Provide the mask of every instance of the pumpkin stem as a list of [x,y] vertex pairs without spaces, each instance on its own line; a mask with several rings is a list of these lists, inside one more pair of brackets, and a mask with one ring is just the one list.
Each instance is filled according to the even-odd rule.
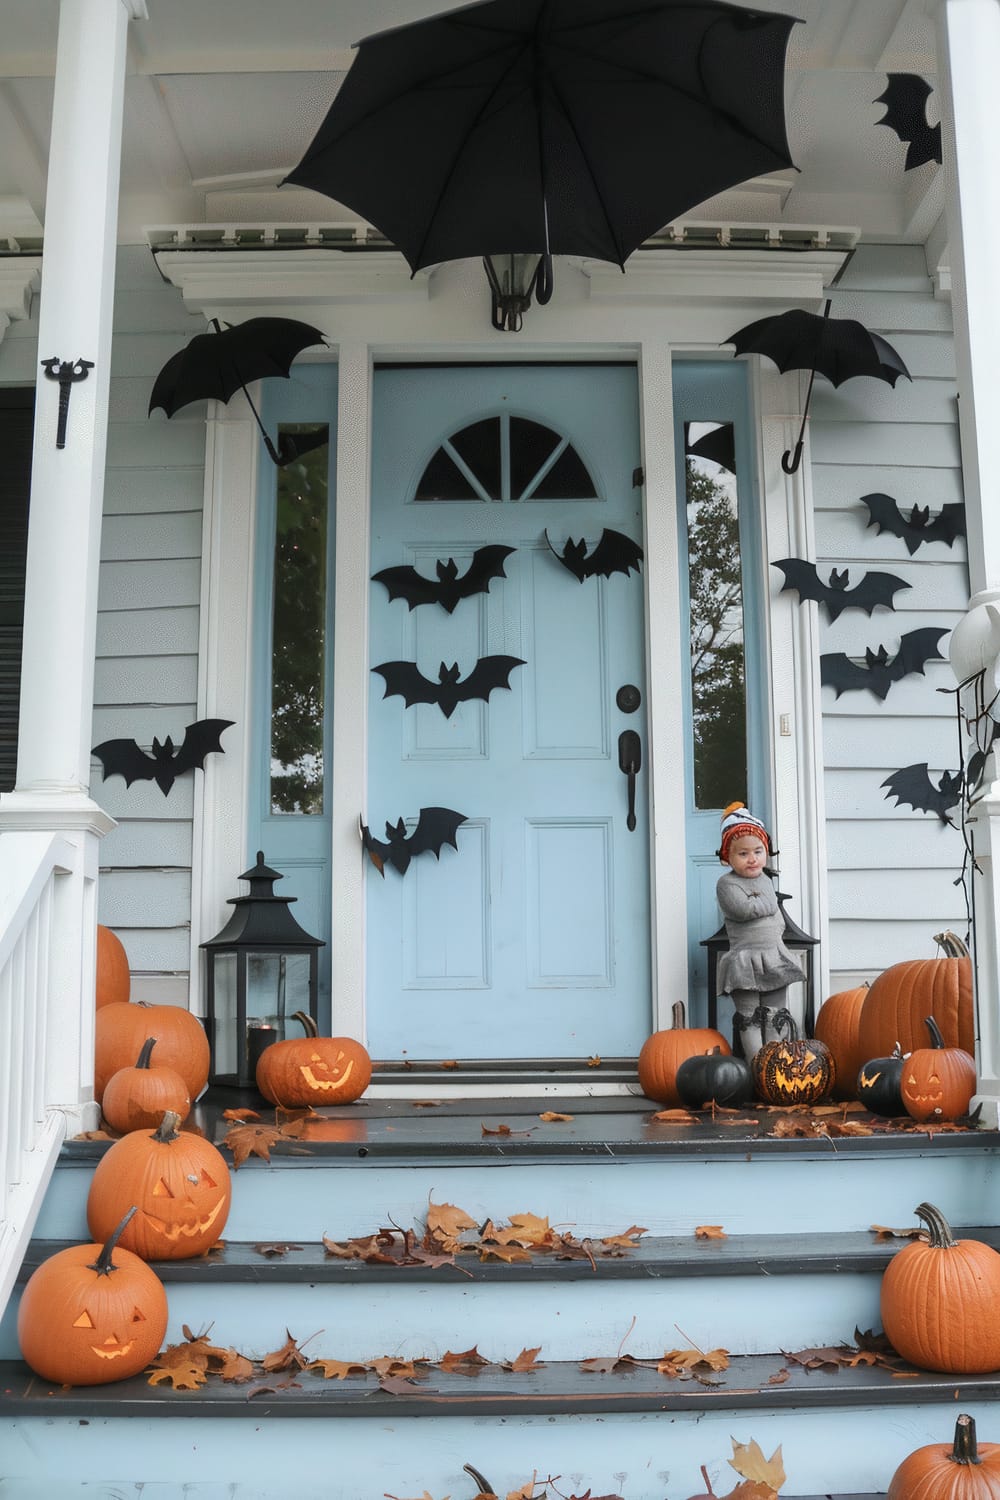
[[671,1014],[672,1016],[672,1029],[684,1029],[686,1022],[686,1016],[685,1005],[683,1001],[679,1000],[673,1003]]
[[470,1464],[463,1464],[464,1470],[472,1476],[479,1487],[482,1495],[492,1495],[495,1493],[487,1480],[483,1477],[481,1473]]
[[150,1061],[152,1051],[157,1039],[150,1037],[145,1040],[135,1065],[137,1069],[147,1069],[151,1066]]
[[969,1414],[960,1414],[956,1422],[953,1449],[947,1456],[948,1460],[957,1464],[968,1465],[979,1465],[982,1461],[978,1455],[975,1419]]
[[930,1045],[932,1049],[943,1049],[945,1044],[940,1029],[933,1016],[926,1016],[925,1023],[930,1033],[931,1040]]
[[112,1253],[127,1225],[137,1211],[137,1205],[132,1205],[105,1243],[96,1261],[87,1267],[100,1275],[106,1276],[118,1268],[113,1262]]
[[916,1206],[915,1214],[924,1224],[929,1232],[929,1242],[931,1247],[937,1249],[947,1249],[955,1247],[956,1241],[949,1225],[942,1212],[934,1206],[926,1202]]
[[945,957],[960,958],[971,958],[970,950],[964,941],[956,934],[950,930],[946,930],[934,936],[934,941],[938,946]]
[[180,1116],[176,1111],[166,1110],[160,1125],[150,1138],[162,1144],[169,1144],[178,1139],[180,1132],[178,1128],[180,1123]]
[[306,1037],[318,1037],[318,1025],[314,1018],[306,1012],[300,1010],[294,1013],[292,1018],[299,1021],[302,1026]]

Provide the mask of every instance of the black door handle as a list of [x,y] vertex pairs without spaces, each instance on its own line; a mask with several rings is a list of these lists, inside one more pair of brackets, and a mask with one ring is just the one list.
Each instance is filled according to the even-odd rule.
[[635,730],[627,729],[620,734],[618,744],[619,769],[626,775],[628,786],[628,804],[627,825],[628,831],[635,831],[636,826],[635,805],[635,789],[636,777],[641,767],[641,741],[639,735]]

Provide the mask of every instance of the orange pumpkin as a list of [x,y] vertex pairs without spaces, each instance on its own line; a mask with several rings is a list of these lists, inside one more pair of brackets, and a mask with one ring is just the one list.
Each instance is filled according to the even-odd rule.
[[894,1472],[888,1488],[886,1500],[1000,1500],[1000,1443],[977,1443],[975,1420],[967,1413],[957,1417],[953,1443],[926,1445],[910,1453]]
[[105,1120],[114,1130],[124,1133],[138,1129],[158,1127],[166,1110],[173,1110],[182,1121],[190,1112],[191,1102],[185,1082],[173,1068],[151,1064],[151,1055],[157,1039],[150,1037],[145,1041],[135,1066],[118,1070],[109,1080],[104,1090],[102,1108]]
[[43,1380],[67,1385],[98,1385],[139,1374],[159,1351],[166,1331],[168,1316],[166,1293],[158,1276],[137,1256],[118,1246],[118,1240],[136,1211],[133,1206],[103,1244],[82,1244],[61,1250],[38,1266],[25,1285],[18,1310],[17,1329],[23,1359]]
[[97,928],[95,1004],[97,1008],[113,1003],[128,1003],[130,996],[130,976],[129,963],[124,946],[112,930],[99,924]]
[[689,1028],[685,1026],[685,1008],[683,1002],[679,1001],[672,1006],[673,1028],[655,1032],[644,1043],[639,1054],[637,1068],[640,1087],[648,1098],[670,1107],[679,1107],[682,1101],[676,1087],[676,1071],[686,1059],[718,1049],[723,1055],[731,1055],[731,1048],[720,1032],[711,1028]]
[[931,1045],[913,1051],[905,1061],[900,1080],[900,1092],[907,1114],[919,1121],[941,1120],[948,1121],[956,1120],[967,1114],[976,1086],[976,1068],[974,1060],[968,1053],[957,1047],[946,1048],[934,1017],[927,1017],[926,1025],[930,1033]]
[[895,1350],[919,1368],[955,1374],[976,1374],[1000,1370],[1000,1255],[987,1244],[974,1240],[956,1240],[941,1211],[925,1202],[914,1211],[929,1231],[929,1242],[913,1240],[894,1254],[883,1275],[880,1294],[883,1329]]
[[814,1037],[826,1045],[834,1059],[837,1082],[834,1089],[835,1096],[853,1097],[856,1077],[866,1058],[861,1049],[859,1032],[861,1011],[870,987],[867,981],[862,985],[833,994],[824,1001],[815,1020]]
[[209,1249],[221,1237],[231,1202],[231,1181],[227,1163],[217,1148],[204,1138],[189,1132],[179,1132],[177,1114],[167,1111],[157,1132],[133,1131],[110,1145],[95,1169],[88,1196],[87,1217],[91,1233],[99,1239],[120,1214],[122,1202],[136,1205],[138,1212],[122,1233],[122,1244],[146,1260],[191,1258]]
[[370,1055],[361,1043],[347,1037],[320,1037],[314,1019],[304,1012],[295,1012],[306,1033],[305,1039],[292,1039],[272,1044],[261,1055],[256,1068],[257,1088],[271,1104],[292,1107],[342,1104],[354,1101],[363,1094],[371,1079],[372,1067]]
[[897,1041],[905,1054],[925,1045],[925,1023],[927,1016],[934,1015],[947,1046],[957,1046],[972,1054],[974,1050],[974,1028],[971,957],[965,943],[950,932],[944,932],[934,937],[942,951],[941,957],[912,960],[892,965],[873,981],[860,1013],[859,1038],[863,1059],[890,1055]]
[[120,1003],[105,1005],[97,1012],[95,1026],[95,1097],[101,1102],[109,1079],[119,1069],[132,1066],[147,1036],[157,1037],[157,1064],[173,1068],[183,1078],[191,1100],[197,1099],[207,1084],[209,1065],[209,1044],[202,1022],[185,1008],[171,1005],[153,1005],[137,1002],[130,1004]]

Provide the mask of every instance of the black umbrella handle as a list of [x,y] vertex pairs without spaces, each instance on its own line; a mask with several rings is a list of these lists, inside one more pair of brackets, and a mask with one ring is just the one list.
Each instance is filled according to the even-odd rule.
[[[782,455],[781,464],[783,471],[789,475],[796,473],[801,463],[806,425],[815,375],[815,369],[811,369],[810,375],[798,438],[794,450],[788,450]],[[830,306],[828,301],[827,306],[827,314]]]

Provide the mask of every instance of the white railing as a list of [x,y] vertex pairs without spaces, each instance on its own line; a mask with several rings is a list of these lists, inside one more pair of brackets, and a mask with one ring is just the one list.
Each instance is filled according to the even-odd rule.
[[68,1127],[79,1130],[86,1112],[84,1079],[92,1070],[92,1007],[93,943],[87,939],[93,928],[94,881],[84,872],[80,848],[70,839],[55,833],[10,831],[0,836],[0,1312],[6,1304]]

